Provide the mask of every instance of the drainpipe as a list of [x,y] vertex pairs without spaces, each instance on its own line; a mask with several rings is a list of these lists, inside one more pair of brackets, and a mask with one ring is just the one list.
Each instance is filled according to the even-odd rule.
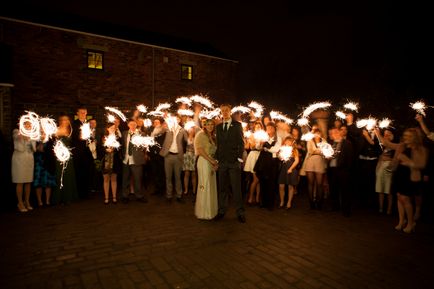
[[153,46],[152,49],[152,107],[155,107],[155,50]]

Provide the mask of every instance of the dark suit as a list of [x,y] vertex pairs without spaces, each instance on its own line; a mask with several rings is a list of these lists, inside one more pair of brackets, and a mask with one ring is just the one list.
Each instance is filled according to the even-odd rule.
[[[135,146],[130,142],[129,144],[127,143],[129,131],[123,131],[122,134],[122,160],[123,164],[122,185],[122,190],[123,198],[128,198],[130,186],[130,179],[132,175],[134,183],[134,192],[137,198],[145,198],[142,188],[142,184],[143,166],[145,163],[145,157],[144,150]],[[133,160],[134,164],[127,163],[123,162],[128,154],[128,145],[132,147],[132,152],[131,157]]]
[[219,175],[219,214],[226,214],[229,191],[232,190],[233,197],[235,204],[238,216],[244,216],[244,209],[241,190],[241,163],[237,160],[242,158],[244,148],[243,133],[241,124],[233,119],[227,131],[223,131],[223,123],[216,126],[217,142],[217,146],[216,157],[219,163],[219,167],[218,171]]
[[75,119],[72,124],[72,136],[71,134],[73,151],[72,152],[74,160],[74,165],[76,173],[78,194],[79,194],[80,198],[84,198],[88,197],[89,190],[90,174],[90,170],[93,165],[93,159],[90,149],[89,151],[87,140],[81,140],[81,132],[80,128],[83,124],[79,119]]
[[[351,206],[352,194],[350,188],[350,181],[351,173],[353,166],[354,158],[353,145],[349,140],[343,139],[335,156],[335,165],[332,166],[331,163],[328,169],[328,174],[330,189],[330,197],[332,204],[333,210],[337,210],[341,207],[343,214],[349,215],[351,211]],[[332,146],[336,147],[338,144],[336,143]]]

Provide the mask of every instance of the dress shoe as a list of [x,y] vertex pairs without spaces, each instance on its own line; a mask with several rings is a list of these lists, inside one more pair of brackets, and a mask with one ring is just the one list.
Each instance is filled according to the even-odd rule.
[[413,225],[409,226],[411,225],[407,225],[403,230],[403,232],[407,233],[408,234],[414,232],[415,232],[416,223],[414,221]]
[[24,204],[18,204],[17,207],[20,212],[25,213],[23,212],[27,212],[29,211],[25,208]]
[[213,221],[214,219],[214,221],[218,221],[222,219],[223,219],[224,215],[225,214],[219,213],[214,217]]
[[241,223],[246,223],[246,219],[244,215],[240,215],[239,217],[238,215],[238,221]]

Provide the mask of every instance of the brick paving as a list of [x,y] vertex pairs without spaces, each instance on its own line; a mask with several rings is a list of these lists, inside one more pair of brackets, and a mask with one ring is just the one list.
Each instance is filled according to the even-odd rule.
[[0,288],[45,288],[50,289],[71,288],[121,288],[125,289],[142,288],[314,288],[417,288],[434,288],[432,271],[434,258],[434,231],[432,225],[418,224],[416,233],[408,235],[394,231],[395,217],[380,216],[359,210],[350,218],[345,218],[338,213],[322,211],[310,211],[302,196],[295,200],[296,207],[290,211],[276,210],[272,212],[254,207],[247,209],[247,224],[239,224],[232,209],[221,222],[198,221],[194,216],[192,202],[166,204],[163,198],[151,197],[150,202],[146,204],[135,202],[106,206],[98,199],[82,201],[71,205],[37,209],[30,213],[22,214],[11,212],[0,214],[0,253]]

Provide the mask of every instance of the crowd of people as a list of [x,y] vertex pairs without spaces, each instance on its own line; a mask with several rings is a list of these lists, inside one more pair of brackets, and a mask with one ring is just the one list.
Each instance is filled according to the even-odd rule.
[[[429,131],[420,113],[416,117],[419,126],[406,128],[401,137],[392,127],[367,129],[356,127],[356,113],[348,111],[344,120],[335,119],[325,133],[318,125],[295,127],[282,120],[273,120],[268,116],[257,117],[253,114],[232,113],[230,104],[220,105],[221,115],[210,119],[200,116],[201,105],[196,104],[193,116],[176,115],[176,123],[168,125],[164,117],[153,117],[151,126],[145,125],[145,119],[137,109],[125,123],[118,118],[100,130],[95,119],[88,119],[86,107],[78,107],[73,122],[67,114],[59,115],[57,134],[47,142],[36,142],[20,134],[19,128],[13,131],[14,150],[12,158],[12,182],[16,184],[17,208],[22,213],[33,210],[30,197],[33,186],[37,199],[37,205],[68,204],[79,198],[86,199],[93,193],[102,191],[104,204],[121,202],[126,203],[132,200],[147,203],[149,194],[164,196],[169,204],[174,200],[183,204],[189,194],[195,202],[195,214],[198,219],[217,220],[223,218],[227,210],[229,198],[234,203],[238,220],[246,223],[245,206],[257,206],[271,210],[276,209],[290,210],[294,205],[294,196],[302,192],[307,192],[311,210],[322,210],[326,206],[334,211],[341,211],[344,216],[350,216],[355,200],[388,215],[393,214],[395,201],[399,219],[395,229],[410,233],[415,230],[416,222],[420,217],[423,199],[432,170],[429,151],[425,143],[434,140],[434,133]],[[52,149],[57,139],[72,148],[72,158],[64,165],[57,161]],[[153,136],[156,144],[146,148],[132,145],[132,137],[137,134]],[[91,138],[83,140],[80,135],[80,127],[87,122],[91,125]],[[106,139],[114,134],[120,144],[119,148],[104,146]],[[325,141],[333,148],[333,155],[325,155],[322,146]],[[311,138],[302,140],[302,135],[308,132],[312,134]],[[256,132],[262,131],[267,136],[257,137]],[[190,127],[183,126],[188,122],[195,122]],[[284,149],[290,148],[285,154]]]

